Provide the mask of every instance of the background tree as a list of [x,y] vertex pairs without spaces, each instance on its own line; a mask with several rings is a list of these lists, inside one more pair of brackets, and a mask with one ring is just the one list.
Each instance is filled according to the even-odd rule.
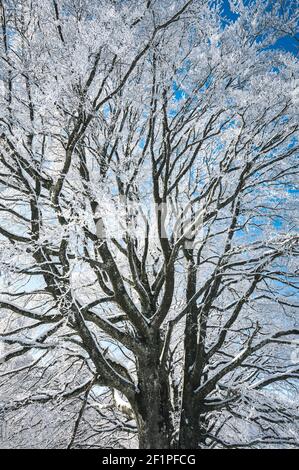
[[[6,445],[29,446],[137,446],[136,435],[141,448],[169,448],[283,446],[298,445],[298,364],[295,347],[299,332],[295,314],[298,304],[296,206],[298,163],[298,62],[294,55],[278,47],[280,37],[296,38],[297,10],[284,2],[231,2],[234,20],[226,18],[221,2],[214,4],[199,0],[131,1],[56,0],[2,1],[0,154],[1,268],[1,388],[2,418],[10,421]],[[32,441],[35,429],[43,437],[41,442]]]

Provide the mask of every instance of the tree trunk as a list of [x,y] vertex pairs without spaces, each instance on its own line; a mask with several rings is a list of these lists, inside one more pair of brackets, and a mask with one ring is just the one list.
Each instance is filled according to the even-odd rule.
[[153,342],[145,358],[139,359],[138,370],[139,381],[138,388],[138,392],[135,396],[134,410],[138,429],[139,447],[146,449],[170,449],[172,445],[173,434],[172,411],[172,405],[170,396],[169,377],[167,372],[162,369],[159,363],[159,352],[160,350],[158,338],[156,344]]
[[201,435],[199,423],[200,423],[200,413],[199,406],[196,402],[192,396],[194,394],[191,386],[186,386],[184,391],[180,423],[179,440],[179,449],[197,449],[200,445]]
[[147,419],[146,421],[138,420],[138,429],[139,449],[170,449],[171,445],[167,431],[160,426],[161,420],[159,416],[151,416],[151,419]]
[[[190,307],[190,311],[186,316],[186,320],[184,336],[184,349],[185,353],[184,368],[184,373],[181,410],[179,436],[179,448],[186,449],[194,449],[199,447],[200,436],[199,425],[199,419],[200,413],[199,404],[194,395],[194,382],[193,371],[196,359],[198,346],[198,313],[195,303]],[[196,291],[196,285],[197,273],[193,258],[193,250],[185,250],[185,255],[188,261],[188,273],[186,299],[188,303]]]
[[138,430],[139,448],[148,449],[167,449],[171,448],[172,428],[169,413],[168,415],[169,404],[166,397],[163,397],[163,392],[160,381],[153,378],[152,374],[148,374],[146,387],[141,388],[139,393],[136,395],[137,409],[135,412]]

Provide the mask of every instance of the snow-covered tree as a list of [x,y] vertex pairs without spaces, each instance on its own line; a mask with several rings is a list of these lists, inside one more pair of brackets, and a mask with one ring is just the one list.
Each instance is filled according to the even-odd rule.
[[114,447],[170,448],[298,446],[298,320],[295,315],[298,304],[296,209],[298,166],[298,59],[278,45],[281,37],[296,38],[298,10],[284,1],[229,2],[234,16],[227,17],[221,3],[198,0],[1,0],[0,90],[0,259],[1,281],[0,313],[1,337],[0,390],[1,420],[7,424],[2,445],[25,447]]

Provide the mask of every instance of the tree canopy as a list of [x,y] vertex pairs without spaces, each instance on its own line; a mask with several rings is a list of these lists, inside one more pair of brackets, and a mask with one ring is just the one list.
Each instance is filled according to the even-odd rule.
[[164,448],[298,446],[298,264],[298,202],[298,60],[293,53],[278,46],[282,37],[298,41],[298,11],[290,1],[229,2],[232,14],[228,16],[221,3],[198,0],[60,0],[0,0],[0,76],[0,263],[1,279],[0,310],[0,417],[8,429],[1,445],[23,447],[129,447]]

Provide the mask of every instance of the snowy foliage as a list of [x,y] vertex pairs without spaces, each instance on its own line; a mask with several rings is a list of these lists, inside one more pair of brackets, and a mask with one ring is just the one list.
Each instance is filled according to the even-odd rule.
[[59,0],[0,0],[0,78],[0,415],[3,447],[137,447],[158,448],[298,446],[298,335],[298,202],[298,60],[291,53],[276,46],[281,37],[296,37],[297,13],[279,1],[229,1],[235,20],[225,17],[221,3],[198,0]]

